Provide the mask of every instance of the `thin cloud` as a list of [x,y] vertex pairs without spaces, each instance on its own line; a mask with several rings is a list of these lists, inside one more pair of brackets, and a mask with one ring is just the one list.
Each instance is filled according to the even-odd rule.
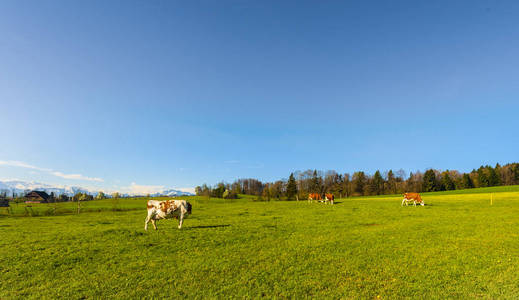
[[56,171],[51,172],[51,174],[56,176],[67,179],[82,180],[99,182],[103,182],[103,179],[95,177],[90,177],[84,176],[80,174],[64,174],[60,172]]
[[128,193],[131,194],[139,195],[148,194],[152,194],[163,191],[166,187],[159,185],[141,185],[137,184],[133,181],[130,186],[123,188],[123,191]]
[[67,174],[47,168],[43,168],[28,164],[24,162],[18,161],[0,161],[0,166],[10,166],[23,168],[45,172],[55,176],[60,177],[66,179],[81,180],[88,181],[101,182],[105,181],[101,178],[95,177],[90,177],[84,176],[80,174]]
[[185,188],[176,188],[179,190],[183,192],[188,192],[194,194],[195,194],[195,188],[191,187],[187,187]]
[[40,168],[20,161],[0,161],[0,165],[11,166],[24,168],[42,171],[48,172],[52,171],[50,169]]

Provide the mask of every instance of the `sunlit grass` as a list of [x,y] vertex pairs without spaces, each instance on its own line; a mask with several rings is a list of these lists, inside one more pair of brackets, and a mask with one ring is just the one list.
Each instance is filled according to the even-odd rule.
[[121,200],[121,211],[111,211],[111,201],[86,203],[93,209],[84,213],[34,217],[0,217],[0,298],[87,298],[198,297],[271,297],[384,298],[503,298],[516,299],[519,295],[517,282],[519,245],[519,192],[502,192],[493,194],[492,206],[489,193],[467,194],[429,194],[424,196],[425,207],[400,207],[401,196],[387,197],[338,199],[335,206],[305,202],[255,202],[250,199],[229,200],[192,197],[193,215],[185,221],[183,230],[177,230],[175,220],[158,221],[158,231],[144,231],[145,199]]

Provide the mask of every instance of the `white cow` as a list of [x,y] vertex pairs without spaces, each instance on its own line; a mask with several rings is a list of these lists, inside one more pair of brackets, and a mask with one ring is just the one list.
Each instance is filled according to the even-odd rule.
[[171,200],[163,201],[149,200],[147,203],[147,216],[145,222],[145,230],[147,230],[148,224],[151,220],[155,230],[157,229],[156,224],[156,220],[171,218],[175,218],[179,220],[179,229],[182,227],[183,219],[187,217],[191,212],[191,204],[184,200]]

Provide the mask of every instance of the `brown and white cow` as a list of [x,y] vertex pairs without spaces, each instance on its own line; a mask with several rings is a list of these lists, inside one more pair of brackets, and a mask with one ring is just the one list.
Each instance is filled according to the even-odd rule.
[[334,195],[332,194],[325,194],[325,200],[327,204],[328,202],[333,205],[334,203]]
[[179,220],[179,224],[178,228],[180,229],[183,223],[183,219],[187,217],[191,212],[191,204],[184,200],[171,200],[163,201],[149,200],[147,203],[147,216],[145,222],[145,230],[147,230],[148,224],[151,220],[155,230],[157,229],[156,220],[172,218],[175,218]]
[[408,203],[413,202],[414,206],[418,203],[424,206],[424,203],[421,197],[418,193],[404,193],[402,203],[402,207],[404,204],[405,203],[407,207]]
[[308,197],[308,202],[313,202],[314,200],[318,201],[322,201],[322,198],[320,194],[318,193],[310,193]]

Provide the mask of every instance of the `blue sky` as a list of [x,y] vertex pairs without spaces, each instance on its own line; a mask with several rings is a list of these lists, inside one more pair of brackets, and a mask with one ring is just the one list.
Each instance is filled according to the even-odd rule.
[[518,161],[519,95],[519,3],[514,1],[103,1],[0,1],[0,179],[18,179],[66,185],[77,185],[106,190],[131,190],[164,187],[191,188],[200,184],[245,177],[273,180],[287,177],[294,170],[314,169],[344,172],[404,169],[409,172],[428,168],[469,170],[480,165]]

